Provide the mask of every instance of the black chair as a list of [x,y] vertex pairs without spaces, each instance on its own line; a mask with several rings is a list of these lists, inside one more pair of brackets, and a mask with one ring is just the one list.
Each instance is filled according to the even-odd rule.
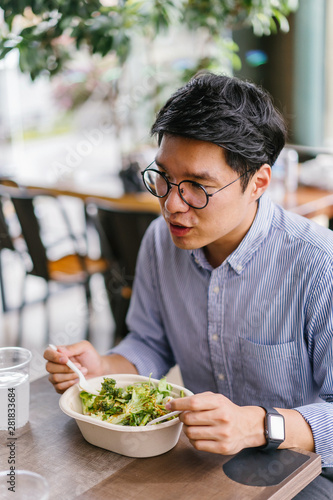
[[109,263],[109,271],[103,275],[111,310],[115,321],[115,344],[121,340],[128,332],[125,320],[130,301],[137,257],[142,238],[150,223],[160,214],[156,211],[143,210],[140,206],[136,209],[116,204],[103,203],[95,200],[87,201],[87,215],[92,219],[99,235],[102,255]]
[[[6,193],[13,205],[18,219],[31,263],[30,267],[26,269],[26,274],[36,276],[45,280],[47,287],[43,300],[47,314],[46,342],[49,338],[49,317],[47,309],[48,299],[50,295],[50,283],[55,282],[64,286],[80,285],[84,287],[87,306],[87,313],[85,338],[90,339],[90,311],[91,303],[90,280],[95,273],[106,273],[109,264],[104,258],[93,259],[89,257],[87,252],[83,252],[79,245],[78,240],[73,232],[68,218],[62,206],[57,198],[48,197],[56,202],[67,230],[67,241],[72,247],[71,251],[57,258],[50,258],[50,250],[54,250],[58,242],[53,242],[51,248],[46,245],[42,237],[42,229],[35,211],[35,202],[37,197],[18,187],[9,187]],[[22,311],[27,303],[26,299],[25,280],[20,309]],[[18,345],[22,343],[22,313],[21,312],[18,337]],[[61,238],[58,243],[62,245],[65,239]]]

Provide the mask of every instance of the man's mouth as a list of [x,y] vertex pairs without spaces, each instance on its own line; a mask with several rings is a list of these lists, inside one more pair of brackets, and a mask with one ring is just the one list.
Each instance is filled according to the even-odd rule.
[[191,229],[191,227],[184,226],[179,224],[174,224],[170,222],[169,221],[169,226],[171,234],[175,236],[184,236],[189,233],[189,232]]

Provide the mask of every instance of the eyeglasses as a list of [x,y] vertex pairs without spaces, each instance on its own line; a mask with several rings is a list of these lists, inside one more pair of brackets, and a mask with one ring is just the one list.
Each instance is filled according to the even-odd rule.
[[148,191],[155,196],[159,198],[165,198],[174,185],[178,188],[179,195],[184,202],[191,207],[197,209],[202,209],[206,207],[211,197],[236,182],[248,172],[248,170],[243,174],[225,186],[212,193],[207,193],[206,188],[197,182],[188,180],[183,180],[178,184],[170,182],[164,173],[152,167],[152,165],[156,165],[154,160],[145,170],[141,172],[144,184]]

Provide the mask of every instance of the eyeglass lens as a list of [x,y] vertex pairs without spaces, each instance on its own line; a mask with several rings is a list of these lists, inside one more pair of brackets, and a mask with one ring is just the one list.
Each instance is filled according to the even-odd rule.
[[[180,183],[178,188],[181,198],[189,205],[195,208],[203,208],[207,203],[207,197],[206,193],[201,185],[195,182],[185,180]],[[161,172],[150,170],[146,170],[144,173],[144,181],[148,190],[154,195],[161,198],[167,195],[171,186]]]

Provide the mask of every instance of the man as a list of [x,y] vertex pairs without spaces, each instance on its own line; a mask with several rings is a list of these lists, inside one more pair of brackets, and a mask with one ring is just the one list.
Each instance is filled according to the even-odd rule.
[[[76,382],[76,377],[64,364],[69,356],[90,376],[120,372],[137,373],[162,377],[175,363],[179,365],[185,386],[197,394],[189,398],[174,400],[169,409],[185,411],[181,416],[186,434],[195,448],[220,454],[234,454],[244,448],[264,446],[285,448],[296,447],[320,452],[324,468],[333,467],[333,239],[332,232],[274,205],[265,193],[270,183],[271,169],[284,145],[286,132],[283,121],[266,93],[252,84],[233,78],[208,74],[197,77],[175,93],[160,111],[152,128],[152,133],[158,135],[159,148],[155,160],[143,173],[143,179],[148,190],[159,198],[162,216],[149,227],[141,246],[130,309],[127,319],[130,333],[110,354],[101,357],[87,341],[63,348],[57,353],[46,350],[47,368],[56,390],[62,392]],[[264,433],[264,426],[269,424],[268,417],[277,419],[278,439]]]

